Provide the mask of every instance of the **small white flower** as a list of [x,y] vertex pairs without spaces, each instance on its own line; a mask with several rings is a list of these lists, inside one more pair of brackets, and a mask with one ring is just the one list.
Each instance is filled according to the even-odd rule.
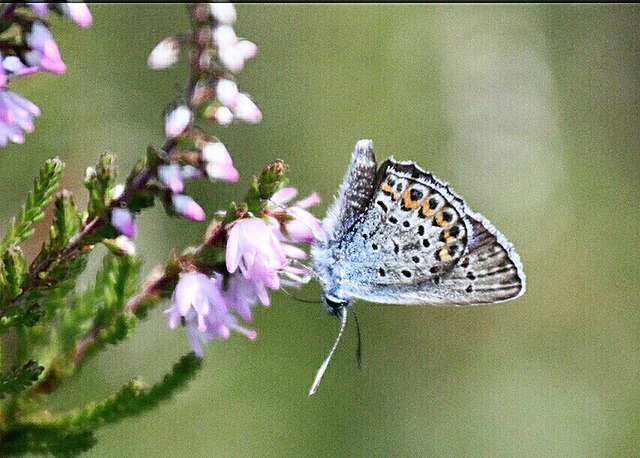
[[185,105],[179,105],[174,108],[165,115],[165,131],[168,138],[173,138],[181,134],[187,128],[191,121],[193,114],[191,110]]
[[234,115],[240,119],[250,123],[259,123],[262,118],[262,113],[252,100],[251,100],[247,94],[241,93],[237,98],[235,109],[233,111]]
[[87,167],[86,172],[85,170],[84,182],[89,181],[93,179],[97,176],[97,174],[96,170],[92,167]]
[[225,78],[218,79],[216,86],[216,95],[222,104],[228,107],[232,107],[236,105],[239,93],[238,88],[236,83],[232,81]]
[[[117,184],[113,189],[113,197],[111,198],[115,199],[119,198],[122,194],[125,188],[126,187],[122,184]],[[87,170],[87,174],[89,171],[90,166]],[[93,170],[93,174],[95,175],[95,170]]]
[[238,38],[232,26],[226,25],[221,25],[216,28],[213,35],[213,40],[215,44],[219,47],[224,47],[235,46],[238,42]]
[[207,175],[212,179],[222,179],[230,181],[236,181],[239,176],[238,171],[234,168],[230,154],[222,142],[209,142],[202,148],[202,157],[206,164],[205,166]]
[[225,106],[220,106],[222,107],[217,108],[214,115],[215,120],[222,126],[226,126],[231,124],[234,118],[233,114],[229,108]]
[[237,43],[236,47],[239,53],[243,56],[244,60],[247,60],[251,58],[257,56],[258,48],[256,44],[248,40],[242,40]]
[[136,251],[135,245],[133,241],[124,235],[119,235],[114,241],[114,246],[118,249],[120,253],[128,255],[135,255]]
[[178,60],[180,48],[180,43],[173,37],[169,37],[157,44],[150,54],[148,60],[148,66],[154,70],[167,68],[175,64]]
[[219,22],[227,25],[231,25],[235,22],[236,18],[236,10],[234,5],[230,3],[209,3],[210,10],[213,17]]

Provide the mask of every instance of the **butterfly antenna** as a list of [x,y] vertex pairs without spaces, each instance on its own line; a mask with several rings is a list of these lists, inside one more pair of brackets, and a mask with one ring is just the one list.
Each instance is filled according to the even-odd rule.
[[341,310],[342,314],[342,322],[341,327],[335,342],[328,356],[322,364],[319,369],[309,392],[309,397],[313,395],[317,390],[324,374],[331,359],[337,347],[346,325],[347,317],[347,308],[343,306]]
[[300,298],[292,294],[284,288],[281,288],[281,291],[294,300],[298,302],[304,303],[315,304],[322,304],[322,300],[309,300]]
[[361,334],[358,320],[355,308],[352,307],[354,317],[355,321],[357,338],[356,357],[357,366],[359,370],[362,370],[362,351]]

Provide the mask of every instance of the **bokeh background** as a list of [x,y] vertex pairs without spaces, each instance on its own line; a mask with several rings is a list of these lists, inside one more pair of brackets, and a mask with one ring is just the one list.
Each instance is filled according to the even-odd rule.
[[[360,302],[356,305],[363,333],[364,371],[355,368],[355,330],[351,322],[317,395],[307,399],[309,385],[334,339],[339,324],[318,305],[301,304],[282,292],[272,294],[272,307],[255,309],[256,342],[239,335],[207,346],[204,368],[188,389],[153,412],[98,431],[99,444],[86,456],[633,456],[640,454],[640,241],[639,48],[639,5],[492,5],[243,5],[238,5],[237,33],[257,43],[261,51],[238,77],[240,88],[250,93],[264,114],[262,124],[207,128],[225,142],[242,177],[238,184],[196,183],[190,188],[209,215],[244,195],[249,178],[275,157],[291,165],[290,178],[303,197],[316,190],[324,200],[315,213],[321,217],[335,194],[356,140],[372,137],[379,161],[389,156],[414,161],[452,184],[474,210],[483,213],[516,245],[528,276],[528,291],[522,298],[500,305],[461,309],[381,306]],[[12,87],[43,109],[25,143],[4,149],[0,155],[1,185],[0,220],[3,227],[18,209],[42,161],[58,154],[68,165],[64,185],[86,204],[81,177],[102,151],[116,152],[123,177],[149,145],[163,142],[162,112],[186,77],[186,64],[159,73],[146,69],[147,54],[160,39],[189,27],[183,5],[90,5],[95,24],[87,30],[54,18],[52,27],[68,69],[67,74],[22,78]],[[78,378],[59,391],[47,405],[55,411],[108,396],[137,374],[153,383],[189,348],[184,331],[168,331],[161,306],[138,329],[133,338],[88,362]],[[195,244],[207,225],[170,219],[158,207],[138,218],[137,247],[146,260],[145,272],[166,259],[170,250]],[[314,282],[294,295],[309,300],[321,297]]]

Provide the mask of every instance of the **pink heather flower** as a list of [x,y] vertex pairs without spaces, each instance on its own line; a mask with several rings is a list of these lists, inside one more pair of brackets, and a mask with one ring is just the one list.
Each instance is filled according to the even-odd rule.
[[234,117],[233,114],[229,108],[225,106],[222,106],[217,108],[214,114],[214,118],[219,125],[225,126],[230,125],[233,121]]
[[136,251],[135,244],[129,238],[124,235],[120,235],[113,240],[113,246],[117,249],[119,253],[129,255],[135,255]]
[[[82,27],[87,27],[91,25],[92,21],[92,17],[86,4],[79,2],[63,2],[59,3],[55,3],[51,5],[52,9],[56,11],[63,16],[72,20]],[[50,5],[45,2],[25,2],[38,16],[43,17],[47,14]]]
[[245,278],[255,282],[264,284],[272,289],[279,289],[280,285],[279,272],[283,270],[287,263],[287,258],[283,247],[274,234],[267,226],[264,221],[258,218],[244,218],[236,221],[229,231],[226,252],[226,266],[229,273],[233,273],[239,268]]
[[187,105],[178,105],[169,110],[165,114],[165,130],[167,137],[174,138],[184,132],[191,122],[193,114]]
[[259,109],[246,93],[239,92],[236,83],[225,78],[220,78],[216,85],[216,95],[222,104],[229,109],[233,116],[250,123],[259,123],[262,118],[262,114]]
[[9,140],[15,143],[24,143],[24,138],[21,129],[27,132],[32,132],[34,127],[32,120],[32,116],[40,116],[40,111],[36,105],[13,92],[4,89],[0,91],[0,145],[5,147]]
[[2,61],[2,69],[6,72],[9,77],[18,77],[34,73],[38,71],[38,67],[29,67],[25,66],[23,62],[16,56],[6,56]]
[[249,123],[255,124],[260,122],[262,119],[262,114],[259,109],[246,93],[240,93],[237,99],[236,104],[232,110],[233,113],[236,117]]
[[184,183],[182,179],[181,168],[178,164],[169,164],[169,165],[158,166],[158,178],[169,188],[172,193],[181,193],[184,188]]
[[46,2],[42,3],[36,2],[26,2],[26,3],[38,16],[43,17],[48,13],[48,5]]
[[92,23],[92,16],[86,4],[79,2],[68,2],[64,3],[58,3],[55,5],[61,14],[63,16],[72,20],[82,27],[89,27]]
[[231,181],[236,181],[240,177],[238,172],[234,167],[230,154],[222,142],[207,142],[201,152],[205,165],[207,176],[212,179],[216,178]]
[[205,217],[205,213],[204,211],[195,200],[188,196],[183,194],[172,194],[171,197],[172,205],[175,212],[195,221],[202,221]]
[[177,63],[180,49],[180,44],[175,37],[169,37],[157,44],[148,57],[148,65],[150,68],[155,70],[167,68]]
[[248,40],[241,40],[236,44],[236,49],[239,54],[242,55],[245,61],[256,56],[258,51],[258,48],[256,44]]
[[238,102],[236,102],[239,92],[237,85],[235,82],[225,78],[220,78],[216,84],[216,95],[222,104],[228,107],[233,107]]
[[131,239],[135,236],[135,228],[134,217],[132,213],[128,210],[124,208],[114,208],[111,213],[111,222],[114,227],[122,234]]
[[235,22],[236,18],[236,10],[234,5],[230,3],[219,3],[209,3],[210,10],[211,14],[219,23],[227,25],[231,25]]
[[37,66],[45,70],[55,73],[62,73],[66,70],[66,66],[62,60],[57,46],[50,31],[42,22],[37,21],[32,24],[30,31],[25,34],[25,39],[26,45],[31,49],[24,54],[25,60],[29,66]]
[[[312,214],[304,209],[320,202],[319,196],[315,193],[293,205],[285,208],[284,205],[296,196],[297,192],[296,188],[282,188],[274,194],[270,200],[271,204],[266,208],[265,213],[270,216],[276,216],[278,212],[284,212],[295,218],[285,223],[286,232],[292,242],[312,242],[321,231],[321,224]],[[286,240],[278,230],[279,239]]]
[[218,49],[218,57],[221,63],[229,70],[235,73],[241,71],[244,66],[245,61],[255,56],[258,49],[255,44],[247,40],[239,40],[235,33],[234,29],[229,24],[223,24],[214,29],[213,40]]
[[0,146],[5,147],[9,141],[20,144],[24,143],[24,137],[21,131],[17,126],[9,124],[5,124],[0,122]]
[[182,179],[185,180],[196,178],[199,178],[203,176],[203,172],[197,168],[193,166],[187,164],[181,168],[180,174]]
[[268,293],[263,283],[255,282],[247,279],[240,273],[236,273],[229,276],[226,289],[224,293],[229,308],[238,311],[243,318],[248,321],[252,320],[250,308],[259,301],[267,307],[270,303]]
[[238,325],[236,317],[230,314],[226,299],[222,290],[222,277],[217,273],[214,279],[197,272],[189,272],[181,275],[170,301],[170,308],[165,311],[167,315],[169,328],[174,329],[180,321],[184,319],[188,337],[195,353],[201,358],[203,354],[202,346],[216,337],[221,338],[227,338],[230,334],[230,328],[242,332],[252,339],[256,337],[255,331],[248,330]]

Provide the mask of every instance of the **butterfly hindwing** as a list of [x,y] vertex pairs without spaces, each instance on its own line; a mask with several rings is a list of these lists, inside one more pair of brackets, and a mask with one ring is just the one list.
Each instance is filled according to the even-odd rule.
[[370,141],[360,141],[357,145],[339,197],[323,223],[328,237],[315,249],[316,266],[326,294],[346,301],[356,298],[382,303],[432,305],[458,305],[496,302],[516,297],[525,291],[525,278],[520,261],[511,244],[481,215],[469,210],[463,200],[446,184],[411,162],[398,162],[391,158],[384,162],[377,171]]

